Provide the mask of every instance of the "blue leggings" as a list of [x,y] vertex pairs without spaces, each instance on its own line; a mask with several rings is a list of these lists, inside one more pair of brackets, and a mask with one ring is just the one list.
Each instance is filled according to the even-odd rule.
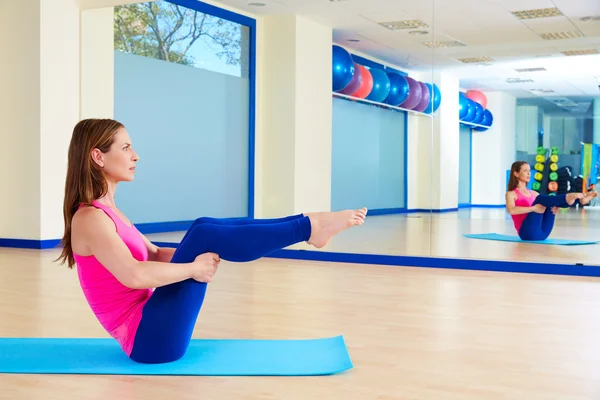
[[[546,207],[545,213],[541,214],[534,212],[528,213],[518,233],[520,238],[523,240],[536,241],[547,239],[553,229],[555,217],[551,210],[552,207],[568,208],[570,205],[566,203],[566,194],[561,195],[552,196],[544,195],[538,195],[532,205],[540,204]],[[579,200],[577,199],[574,204],[576,204]]]
[[[258,259],[272,252],[309,239],[311,234],[311,226],[309,218],[301,214],[279,219],[260,219],[256,220],[244,218],[230,219],[198,218],[187,232],[172,257],[171,263],[190,263],[199,255],[208,252],[216,253],[224,260],[236,262],[246,262]],[[130,358],[139,363],[163,363],[175,361],[184,355],[189,345],[195,324],[205,296],[207,284],[190,279],[180,282],[156,288],[143,310],[140,324],[138,328]]]

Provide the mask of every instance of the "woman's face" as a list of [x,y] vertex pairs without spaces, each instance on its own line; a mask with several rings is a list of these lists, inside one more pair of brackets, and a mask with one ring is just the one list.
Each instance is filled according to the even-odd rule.
[[519,171],[515,174],[518,180],[524,182],[528,183],[530,179],[531,175],[531,169],[529,165],[530,164],[525,163],[520,167]]
[[114,141],[108,152],[104,153],[98,152],[95,156],[95,160],[101,167],[106,179],[116,183],[122,181],[133,181],[136,167],[136,163],[139,159],[138,154],[132,149],[131,140],[125,128],[120,128],[114,136]]

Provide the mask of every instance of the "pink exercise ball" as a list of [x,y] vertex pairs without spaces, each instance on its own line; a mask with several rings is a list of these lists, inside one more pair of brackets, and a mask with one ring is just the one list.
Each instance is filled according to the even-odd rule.
[[466,97],[478,103],[485,109],[487,109],[487,99],[485,95],[482,92],[474,90],[470,90],[466,92]]

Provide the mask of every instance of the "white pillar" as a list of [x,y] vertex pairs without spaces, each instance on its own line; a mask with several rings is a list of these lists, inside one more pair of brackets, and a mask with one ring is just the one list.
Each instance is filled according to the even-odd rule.
[[[78,2],[74,0],[58,0],[51,2],[36,0],[24,0],[17,2],[1,2],[0,22],[8,35],[3,35],[0,44],[6,60],[0,67],[0,105],[5,115],[2,130],[2,138],[5,145],[0,147],[0,173],[3,189],[0,205],[0,238],[31,240],[30,244],[35,247],[42,240],[59,238],[62,234],[62,206],[68,146],[71,132],[79,117],[79,13]],[[23,21],[39,21],[39,24],[24,24]]]
[[[515,129],[516,99],[510,95],[500,92],[491,92],[486,94],[488,101],[488,107],[494,116],[493,124],[489,130],[482,132],[473,131],[472,148],[472,204],[501,205],[505,203],[506,181],[506,171],[515,160]],[[535,126],[537,126],[537,109],[535,114]],[[533,134],[526,136],[532,138]]]
[[257,217],[269,217],[309,211],[325,211],[330,209],[331,199],[331,170],[332,78],[331,74],[332,50],[331,28],[319,24],[299,16],[271,16],[263,20],[264,34],[260,53],[263,78],[258,85],[263,97],[258,105],[263,132],[257,133],[257,162],[260,191],[257,190]]

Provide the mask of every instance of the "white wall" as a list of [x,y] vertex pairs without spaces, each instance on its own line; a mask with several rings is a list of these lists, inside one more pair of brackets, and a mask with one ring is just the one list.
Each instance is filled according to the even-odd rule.
[[80,46],[79,33],[79,8],[75,0],[55,0],[51,2],[41,0],[41,89],[40,93],[41,111],[40,127],[41,149],[41,239],[53,239],[63,235],[63,217],[62,210],[67,163],[68,148],[73,128],[79,119],[79,96],[80,88],[79,73],[80,65],[79,50]]
[[80,118],[114,118],[114,7],[106,7],[106,8],[86,10],[81,12],[81,91]]
[[431,183],[432,197],[431,209],[452,209],[458,207],[459,158],[460,153],[459,142],[459,130],[460,132],[458,102],[459,78],[447,73],[436,73],[435,82],[441,91],[442,101],[434,119],[433,140],[434,153],[432,162],[433,178]]
[[38,239],[40,232],[40,181],[41,177],[40,156],[40,78],[40,26],[36,24],[26,24],[22,21],[39,21],[41,17],[40,0],[0,1],[0,25],[6,34],[0,35],[0,47],[2,51],[2,61],[0,65],[0,110],[3,122],[0,126],[0,138],[2,142],[0,149],[0,238]]
[[295,86],[295,122],[296,126],[295,141],[295,167],[294,214],[309,211],[329,211],[331,207],[331,168],[332,146],[332,97],[331,93],[332,81],[331,67],[332,63],[332,29],[298,15],[296,23]]
[[296,53],[294,49],[296,33],[296,19],[293,15],[283,17],[268,17],[264,19],[264,43],[257,55],[261,62],[265,77],[257,88],[263,95],[261,104],[257,104],[257,110],[263,122],[263,129],[257,133],[256,151],[257,171],[256,178],[261,184],[256,193],[256,214],[265,217],[270,217],[289,214],[293,211],[294,197],[295,132],[295,107],[296,97],[294,91],[296,86],[295,75]]
[[331,80],[331,29],[299,16],[270,16],[263,19],[264,41],[262,52],[257,57],[263,57],[264,78],[259,87],[264,97],[258,107],[262,114],[263,126],[256,156],[262,163],[257,171],[262,187],[256,192],[257,202],[256,217],[272,217],[310,211],[327,211],[331,207],[331,131],[332,127]]
[[483,205],[500,205],[505,203],[506,183],[506,170],[510,168],[515,156],[515,126],[516,98],[501,92],[487,92],[488,108],[493,113],[494,119],[492,127],[484,132],[473,131],[472,142],[472,203]]

